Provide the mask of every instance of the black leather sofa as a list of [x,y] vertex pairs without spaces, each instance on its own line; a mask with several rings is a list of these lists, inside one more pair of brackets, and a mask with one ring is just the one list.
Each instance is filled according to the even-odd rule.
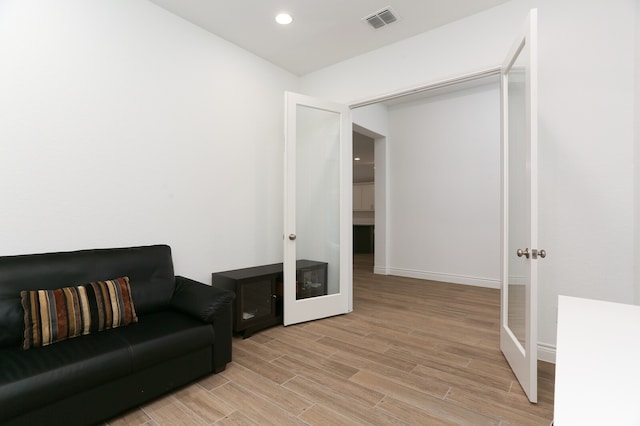
[[[222,371],[231,359],[233,293],[174,275],[171,248],[165,245],[150,246],[0,257],[0,425],[87,425],[103,421],[205,375]],[[129,276],[131,293],[138,319],[135,323],[64,340],[46,346],[23,350],[21,346],[24,333],[24,313],[20,294],[21,290],[54,289],[121,277]]]

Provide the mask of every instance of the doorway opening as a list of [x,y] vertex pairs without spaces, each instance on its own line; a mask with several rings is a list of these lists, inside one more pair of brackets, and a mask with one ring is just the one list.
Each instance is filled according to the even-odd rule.
[[[495,288],[499,287],[499,152],[500,131],[498,70],[490,70],[363,102],[353,106],[354,155],[360,135],[368,136],[368,146],[374,145],[374,210],[368,219],[373,219],[374,273]],[[480,255],[471,260],[459,256],[459,246],[475,247]],[[354,227],[354,255],[361,250],[357,232],[367,232]],[[354,226],[367,225],[361,222],[363,214],[354,212]],[[354,188],[354,204],[358,197],[360,188]]]
[[353,251],[354,255],[370,255],[372,263],[375,244],[374,228],[375,224],[375,172],[374,139],[364,134],[353,130]]

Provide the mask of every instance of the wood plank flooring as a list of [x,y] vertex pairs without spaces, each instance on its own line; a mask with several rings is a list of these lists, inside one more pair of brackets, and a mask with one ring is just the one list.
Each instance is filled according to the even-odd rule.
[[357,255],[354,264],[354,311],[349,314],[289,327],[277,326],[261,332],[247,339],[233,338],[233,361],[224,372],[204,378],[191,385],[110,421],[109,425],[450,425],[550,425],[553,412],[554,364],[539,363],[539,404],[529,403],[499,349],[499,291],[490,289],[372,274],[372,256]]

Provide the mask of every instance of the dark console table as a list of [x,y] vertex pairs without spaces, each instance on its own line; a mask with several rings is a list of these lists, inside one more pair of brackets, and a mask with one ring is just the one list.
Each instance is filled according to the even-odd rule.
[[[212,286],[226,289],[235,292],[233,329],[235,333],[241,333],[245,338],[262,329],[282,323],[283,307],[283,263],[273,264],[227,271],[212,273]],[[327,294],[327,263],[308,260],[297,260],[296,265],[296,298],[301,299],[319,296]]]

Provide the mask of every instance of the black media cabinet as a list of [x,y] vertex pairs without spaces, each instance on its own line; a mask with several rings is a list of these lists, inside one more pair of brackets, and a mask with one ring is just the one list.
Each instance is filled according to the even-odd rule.
[[[232,291],[236,294],[233,309],[233,327],[234,333],[240,333],[245,338],[262,329],[282,323],[283,315],[283,263],[273,264],[227,271],[212,273],[212,286]],[[296,298],[301,299],[325,295],[327,294],[327,263],[308,260],[297,260],[296,265]]]

